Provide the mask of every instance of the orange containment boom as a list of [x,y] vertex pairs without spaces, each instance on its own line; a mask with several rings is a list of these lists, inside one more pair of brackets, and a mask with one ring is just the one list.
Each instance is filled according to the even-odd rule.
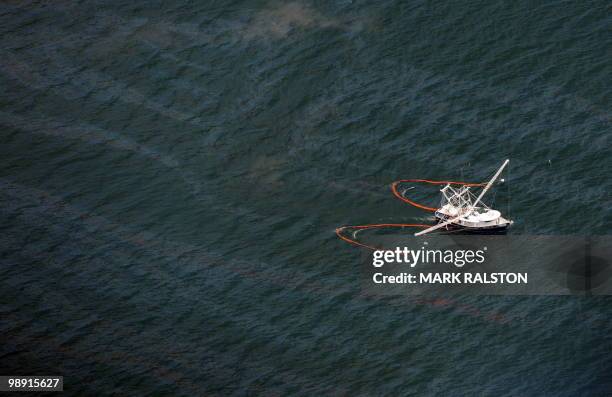
[[[416,202],[407,198],[398,191],[398,186],[403,183],[422,183],[434,185],[459,185],[473,187],[486,185],[483,183],[474,183],[451,181],[441,181],[421,179],[403,179],[393,182],[391,185],[392,192],[397,198],[406,203],[415,207],[431,212],[435,212],[438,208],[427,206]],[[372,224],[349,226],[343,226],[336,229],[336,233],[339,238],[351,244],[373,250],[384,249],[374,247],[360,242],[343,234],[346,230],[363,230],[389,228],[405,228],[409,227],[414,228],[421,228],[425,229],[430,227],[433,225],[417,224],[386,224]]]

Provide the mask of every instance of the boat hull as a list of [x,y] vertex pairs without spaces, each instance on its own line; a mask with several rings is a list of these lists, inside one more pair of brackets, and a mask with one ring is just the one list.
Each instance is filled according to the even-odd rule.
[[508,225],[503,225],[491,227],[481,228],[473,228],[455,225],[446,225],[448,226],[440,230],[444,231],[455,234],[472,234],[487,235],[502,234],[506,234],[508,229]]
[[[455,223],[451,223],[447,225],[441,230],[446,231],[450,233],[457,234],[479,234],[483,235],[492,234],[505,234],[512,223],[511,221],[506,221],[499,223],[490,225],[473,227],[462,225]],[[447,221],[448,217],[435,216],[439,223]]]

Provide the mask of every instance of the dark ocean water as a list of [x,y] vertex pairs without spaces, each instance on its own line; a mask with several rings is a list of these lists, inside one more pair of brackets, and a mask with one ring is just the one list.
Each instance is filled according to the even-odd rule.
[[[334,229],[342,224],[429,221],[428,215],[393,199],[388,184],[399,178],[454,178],[481,182],[507,157],[512,158],[504,194],[516,234],[604,235],[610,232],[612,154],[610,147],[612,61],[611,10],[608,2],[394,2],[336,1],[114,2],[10,1],[0,4],[0,362],[3,374],[63,375],[67,395],[377,395],[440,394],[463,395],[609,395],[612,391],[612,300],[600,297],[465,297],[457,301],[398,297],[366,297],[360,292],[359,251],[335,238]],[[419,200],[430,202],[436,196],[418,191]]]

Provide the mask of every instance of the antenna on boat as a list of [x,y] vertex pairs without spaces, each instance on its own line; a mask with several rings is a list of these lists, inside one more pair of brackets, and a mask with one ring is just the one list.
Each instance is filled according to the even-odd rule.
[[418,236],[426,234],[443,227],[451,223],[459,221],[469,216],[473,211],[482,198],[491,187],[495,181],[499,176],[510,160],[506,159],[502,165],[497,171],[491,179],[486,185],[480,194],[472,204],[468,208],[465,212],[460,212],[458,216],[437,224],[437,225],[431,227],[416,233],[415,232],[415,236]]

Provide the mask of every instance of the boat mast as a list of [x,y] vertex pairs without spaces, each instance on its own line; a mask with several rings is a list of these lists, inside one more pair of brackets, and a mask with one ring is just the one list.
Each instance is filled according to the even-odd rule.
[[468,209],[465,213],[461,214],[456,217],[416,233],[415,232],[415,236],[419,236],[430,232],[436,230],[449,224],[461,220],[470,215],[473,210],[480,201],[484,195],[491,187],[495,181],[499,176],[510,160],[506,159],[502,165],[491,179],[487,184],[481,193],[472,205]]
[[506,159],[502,165],[496,173],[492,178],[487,184],[472,206],[472,208],[476,207],[477,203],[481,200],[485,193],[490,189],[494,182],[499,176],[505,167],[506,167],[510,160]]

